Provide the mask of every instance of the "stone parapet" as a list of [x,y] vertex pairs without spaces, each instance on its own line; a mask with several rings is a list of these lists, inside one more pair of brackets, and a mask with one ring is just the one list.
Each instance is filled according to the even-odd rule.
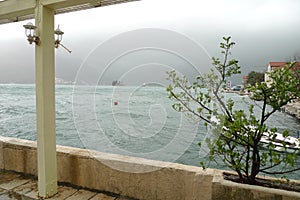
[[213,179],[212,188],[212,200],[230,199],[231,200],[273,200],[277,199],[284,200],[300,200],[300,193],[296,192],[270,188],[253,185],[243,184],[238,183],[226,180],[223,177],[223,171],[216,171]]
[[[231,182],[223,179],[223,171],[214,169],[208,169],[204,170],[200,167],[190,166],[175,163],[171,163],[127,156],[106,153],[70,147],[61,146],[57,146],[58,180],[60,182],[94,190],[117,194],[121,196],[130,197],[134,199],[157,200],[195,200],[242,199],[246,200],[263,199],[267,200],[276,199],[287,200],[300,199],[300,193]],[[8,170],[37,176],[37,159],[36,142],[0,136],[0,169]]]
[[[145,159],[93,151],[71,147],[57,146],[58,181],[86,188],[102,191],[110,192],[124,196],[140,199],[159,199],[182,200],[211,199],[212,181],[214,172],[213,168],[204,170],[200,167],[188,166],[180,164],[149,160]],[[36,142],[12,138],[0,137],[0,161],[3,160],[0,165],[2,169],[14,171],[37,176]]]

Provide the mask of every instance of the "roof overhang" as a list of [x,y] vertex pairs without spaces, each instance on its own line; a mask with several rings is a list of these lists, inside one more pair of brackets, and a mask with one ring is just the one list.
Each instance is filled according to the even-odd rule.
[[[15,22],[34,18],[34,11],[37,4],[37,0],[0,0],[0,24]],[[117,4],[135,1],[139,0],[39,0],[44,6],[52,8],[55,10],[55,14],[65,13],[70,12],[87,9]]]

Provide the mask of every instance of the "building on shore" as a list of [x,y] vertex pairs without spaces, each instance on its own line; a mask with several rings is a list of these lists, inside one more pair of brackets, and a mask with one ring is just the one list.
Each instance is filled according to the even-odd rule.
[[[267,68],[267,72],[271,73],[274,70],[281,68],[288,67],[287,62],[269,62],[269,64]],[[265,73],[265,82],[266,82],[269,87],[271,82],[272,81],[268,74],[268,73]],[[299,71],[300,69],[300,62],[296,62],[293,67],[292,70],[295,71]]]
[[[300,101],[299,99],[289,103],[282,108],[282,111],[298,119],[300,119]],[[267,69],[267,72],[271,72],[274,70],[281,68],[287,67],[289,65],[285,62],[270,62]],[[296,62],[292,68],[293,72],[300,71],[300,62]],[[269,87],[272,81],[268,74],[269,73],[265,73],[265,82],[266,82]],[[296,72],[295,75],[297,75],[298,76]],[[299,78],[300,80],[300,77],[298,77]]]

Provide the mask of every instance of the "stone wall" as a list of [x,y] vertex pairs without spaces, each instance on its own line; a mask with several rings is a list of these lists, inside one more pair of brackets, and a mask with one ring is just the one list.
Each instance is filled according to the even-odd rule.
[[[120,194],[120,195],[139,199],[159,199],[182,200],[211,199],[212,182],[214,171],[213,169],[202,170],[202,168],[158,161],[152,161],[145,159],[105,153],[69,147],[57,146],[58,181],[72,184],[77,186]],[[36,144],[35,142],[11,138],[0,137],[0,168],[28,174],[37,175]]]
[[289,191],[264,187],[257,186],[253,185],[241,184],[230,181],[223,179],[223,176],[221,171],[216,171],[216,172],[213,179],[212,200],[230,199],[231,200],[300,200],[300,193]]
[[[261,199],[269,200],[274,199],[287,200],[300,199],[300,193],[249,185],[235,183],[223,179],[222,170],[209,169],[203,170],[199,167],[189,166],[174,163],[170,163],[126,156],[105,153],[69,147],[57,146],[58,177],[58,181],[86,188],[114,193],[133,198],[149,200],[195,200],[242,199],[246,200]],[[37,161],[36,142],[12,138],[0,137],[0,169],[10,170],[23,173],[37,176]]]

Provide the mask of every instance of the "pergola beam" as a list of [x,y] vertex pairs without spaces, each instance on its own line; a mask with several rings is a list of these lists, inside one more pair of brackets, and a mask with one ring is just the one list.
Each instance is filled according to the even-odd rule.
[[6,1],[8,0],[1,2],[0,3],[0,23],[7,23],[11,22],[18,21],[18,17],[32,15],[32,19],[34,16],[34,10],[36,6],[36,0],[12,0]]
[[43,5],[49,7],[50,7],[55,10],[63,8],[66,8],[81,5],[86,5],[88,4],[93,7],[105,6],[108,5],[117,4],[134,1],[136,0],[42,0]]
[[[6,0],[0,3],[0,24],[8,23],[25,20],[34,18],[34,12],[37,4],[37,0]],[[139,0],[40,0],[41,4],[46,7],[53,9],[55,14],[70,12],[87,9],[123,3],[135,1]]]
[[70,7],[77,6],[91,3],[94,4],[100,4],[101,1],[93,0],[61,0],[42,0],[43,5],[51,8],[55,10]]

